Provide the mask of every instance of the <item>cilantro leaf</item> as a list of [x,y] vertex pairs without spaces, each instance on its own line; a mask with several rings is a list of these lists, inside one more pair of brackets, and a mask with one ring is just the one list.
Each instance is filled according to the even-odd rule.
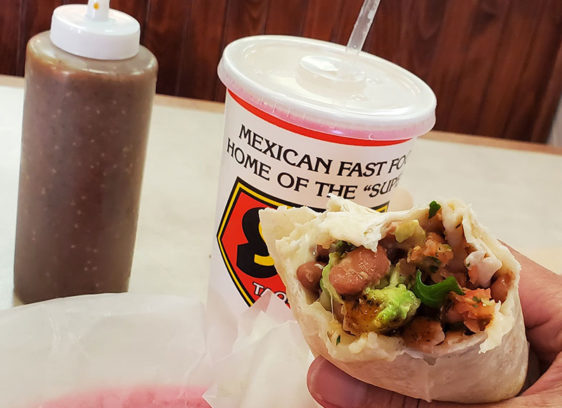
[[421,280],[421,272],[418,268],[416,275],[416,280],[412,290],[416,296],[420,299],[423,304],[432,308],[440,308],[450,291],[452,291],[460,295],[464,294],[457,282],[455,277],[451,276],[440,282],[432,285],[425,285]]
[[345,241],[340,240],[335,244],[335,248],[334,252],[338,253],[339,255],[343,255],[343,254],[351,251],[356,248],[354,245]]
[[429,204],[429,208],[428,219],[429,219],[436,215],[436,214],[439,210],[441,207],[441,205],[435,201],[433,201]]

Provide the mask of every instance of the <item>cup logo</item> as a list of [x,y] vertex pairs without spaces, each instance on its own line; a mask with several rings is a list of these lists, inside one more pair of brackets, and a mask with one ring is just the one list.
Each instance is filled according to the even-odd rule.
[[261,230],[259,222],[259,213],[260,207],[248,209],[242,218],[242,226],[243,232],[248,242],[245,244],[238,244],[236,265],[241,271],[254,278],[268,278],[276,275],[276,271],[273,265],[273,259],[269,256],[267,247],[261,235]]
[[292,208],[295,204],[284,201],[266,194],[251,186],[240,178],[237,178],[226,204],[217,233],[217,239],[222,258],[232,281],[245,302],[250,306],[256,301],[267,291],[271,291],[282,300],[287,302],[285,287],[276,271],[261,234],[261,228],[259,222],[259,210],[267,207],[274,208],[284,205]]

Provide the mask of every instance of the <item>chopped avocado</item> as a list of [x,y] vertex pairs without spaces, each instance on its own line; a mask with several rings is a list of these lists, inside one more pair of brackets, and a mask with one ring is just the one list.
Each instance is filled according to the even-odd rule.
[[403,284],[407,285],[408,279],[409,278],[400,273],[400,267],[397,263],[397,265],[392,266],[389,275],[389,282],[388,286],[395,287],[399,285],[399,284]]
[[395,237],[397,242],[401,243],[408,239],[408,238],[413,237],[416,244],[421,244],[425,239],[425,232],[419,224],[418,220],[410,220],[408,221],[404,221],[398,224],[394,232]]
[[[365,289],[364,294],[368,304],[376,305],[377,310],[369,325],[368,331],[385,332],[389,330],[397,328],[403,325],[414,315],[420,304],[420,300],[416,297],[414,293],[407,289],[405,285],[399,284],[398,286],[379,289],[373,289],[369,288]],[[352,312],[349,317],[353,316]]]
[[435,201],[432,201],[429,205],[428,219],[429,219],[436,215],[439,210],[441,207],[441,205]]
[[399,284],[404,284],[409,288],[410,285],[409,281],[412,280],[400,273],[400,268],[399,263],[395,265],[391,265],[390,268],[389,273],[385,276],[375,285],[370,287],[373,289],[381,289],[389,286],[391,287],[395,287]]
[[[332,268],[334,266],[338,263],[341,257],[337,252],[333,252],[329,254],[329,261],[327,265],[323,268],[322,273],[322,277],[320,281],[320,286],[322,291],[320,296],[320,300],[322,304],[327,310],[331,310],[331,306],[332,300],[342,304],[343,302],[340,296],[336,291],[329,279],[329,275]],[[328,295],[328,298],[325,296]]]

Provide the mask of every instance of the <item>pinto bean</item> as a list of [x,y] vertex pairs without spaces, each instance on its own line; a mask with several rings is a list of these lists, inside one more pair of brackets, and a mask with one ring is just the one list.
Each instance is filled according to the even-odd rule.
[[511,276],[507,274],[503,274],[498,277],[491,286],[491,292],[492,298],[496,301],[501,302],[505,302],[509,289],[511,282]]
[[359,247],[350,252],[336,265],[331,269],[329,280],[338,294],[342,295],[354,295],[359,293],[369,285],[378,283],[388,272],[390,266],[390,262],[383,247],[379,245],[376,253],[364,247]]
[[313,291],[317,291],[319,288],[319,283],[322,276],[322,271],[326,263],[315,261],[311,261],[300,265],[297,269],[297,278],[306,289]]
[[321,245],[317,245],[315,251],[315,255],[317,260],[324,261],[328,261],[330,250],[330,248],[325,248]]

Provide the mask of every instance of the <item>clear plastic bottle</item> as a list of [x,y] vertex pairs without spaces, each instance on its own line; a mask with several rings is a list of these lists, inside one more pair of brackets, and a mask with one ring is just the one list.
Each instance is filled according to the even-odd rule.
[[[157,62],[153,54],[139,44],[139,29],[137,21],[125,14],[109,9],[109,1],[91,0],[88,6],[82,5],[62,6],[55,10],[51,31],[39,34],[31,39],[27,46],[25,75],[26,83],[24,109],[14,272],[15,294],[25,303],[72,295],[127,291],[136,233],[140,193],[149,125],[156,82]],[[83,24],[82,33],[71,30],[75,24]],[[103,38],[108,32],[114,38]]]

